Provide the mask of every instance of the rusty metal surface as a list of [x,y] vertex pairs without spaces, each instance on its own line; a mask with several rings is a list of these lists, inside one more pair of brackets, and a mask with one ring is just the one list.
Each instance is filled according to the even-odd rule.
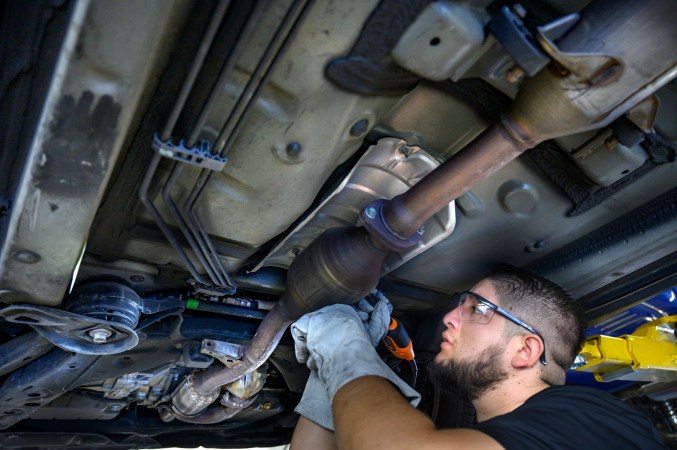
[[486,131],[468,146],[455,155],[405,193],[395,197],[384,208],[384,217],[389,226],[402,236],[412,236],[434,214],[440,209],[469,190],[476,183],[488,177],[522,153],[525,148],[519,148],[507,135],[501,125],[495,125]]
[[[639,103],[677,75],[677,46],[664,44],[674,42],[677,19],[670,1],[654,0],[644,2],[599,0],[592,3],[582,11],[580,22],[558,42],[558,56],[565,59],[564,63],[569,70],[553,64],[533,77],[525,80],[515,101],[507,124],[512,133],[530,147],[547,139],[605,126]],[[650,33],[637,33],[637,30],[651,30]]]
[[285,315],[278,303],[268,314],[259,327],[256,334],[250,344],[246,347],[242,359],[242,364],[233,367],[215,366],[196,375],[194,379],[194,386],[199,393],[210,392],[236,380],[245,374],[254,370],[263,364],[272,353],[287,328],[293,321]]

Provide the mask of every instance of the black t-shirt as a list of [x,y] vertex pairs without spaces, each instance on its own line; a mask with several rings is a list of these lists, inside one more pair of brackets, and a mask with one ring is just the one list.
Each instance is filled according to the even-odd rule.
[[497,441],[508,450],[549,449],[636,449],[649,450],[666,448],[660,435],[647,418],[609,393],[594,388],[577,386],[558,386],[548,388],[531,397],[522,405],[511,412],[477,424],[474,428],[487,434]]

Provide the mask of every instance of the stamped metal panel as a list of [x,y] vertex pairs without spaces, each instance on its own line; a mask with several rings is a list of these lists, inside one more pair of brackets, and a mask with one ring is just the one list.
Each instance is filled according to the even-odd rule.
[[[348,159],[360,146],[367,132],[379,122],[400,98],[389,96],[360,96],[337,87],[324,76],[325,66],[334,59],[348,53],[360,34],[367,18],[378,1],[354,1],[330,2],[320,1],[311,3],[300,27],[292,37],[285,52],[273,68],[269,81],[261,90],[228,155],[228,163],[221,172],[213,174],[198,201],[198,215],[212,237],[255,249],[283,232],[308,209],[326,180],[336,167]],[[218,94],[218,101],[201,135],[202,140],[214,141],[223,122],[230,112],[237,97],[255,68],[262,51],[284,12],[284,2],[273,2],[260,20],[261,25],[244,50],[231,76]],[[194,185],[197,172],[188,166],[172,192],[178,205],[182,205]],[[172,217],[157,196],[155,202],[164,217]],[[235,270],[242,261],[225,260],[228,270]],[[130,249],[136,256],[143,257],[143,249]]]
[[54,305],[59,303],[69,286],[74,269],[83,252],[90,226],[103,195],[127,131],[152,76],[152,68],[167,58],[163,50],[172,30],[187,12],[188,2],[146,1],[142,2],[105,0],[96,2],[80,1],[75,4],[70,24],[60,51],[50,88],[29,151],[29,155],[10,210],[8,231],[0,249],[0,293],[3,302],[25,302]]
[[[266,266],[289,267],[295,257],[316,238],[329,228],[355,225],[358,221],[360,211],[375,200],[391,198],[406,191],[440,164],[421,148],[407,146],[405,141],[394,138],[384,138],[369,149],[339,186],[301,223],[282,241],[273,250],[254,270]],[[386,260],[383,273],[388,273],[453,233],[455,222],[455,211],[453,202],[435,215],[428,223],[421,239],[415,248],[402,254],[392,253]]]

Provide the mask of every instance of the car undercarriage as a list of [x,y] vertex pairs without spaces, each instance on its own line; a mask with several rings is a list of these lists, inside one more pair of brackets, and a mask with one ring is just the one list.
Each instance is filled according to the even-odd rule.
[[[423,410],[441,426],[457,426],[473,420],[467,401],[444,397],[425,382],[425,363],[439,350],[441,319],[458,293],[471,287],[492,265],[506,262],[542,274],[566,288],[583,307],[596,333],[633,333],[622,327],[661,320],[668,328],[667,348],[649,368],[628,362],[614,377],[595,374],[598,379],[627,381],[616,393],[649,416],[671,443],[677,442],[676,364],[668,357],[676,346],[671,306],[677,281],[677,3],[672,0],[513,1],[281,0],[236,1],[144,0],[48,0],[2,3],[0,159],[0,446],[4,448],[61,448],[246,447],[289,443],[309,369],[296,361],[288,325],[303,314],[333,303],[355,303],[376,289],[387,296],[414,342]],[[381,346],[378,351],[399,375],[412,382],[413,371]],[[651,303],[652,297],[668,292],[665,303]]]

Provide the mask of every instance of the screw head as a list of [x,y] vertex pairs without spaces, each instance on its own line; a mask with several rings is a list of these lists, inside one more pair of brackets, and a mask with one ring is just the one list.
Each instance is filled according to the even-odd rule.
[[365,215],[370,219],[374,219],[376,216],[377,212],[375,208],[373,207],[367,207],[365,210]]
[[270,410],[272,406],[273,405],[269,402],[266,402],[261,405],[261,406],[263,410]]
[[354,123],[349,132],[350,136],[358,137],[364,134],[368,129],[368,127],[369,123],[367,119],[361,119]]
[[423,235],[425,233],[426,229],[426,228],[427,227],[424,226],[420,227],[417,231],[417,232],[419,235]]
[[299,155],[302,151],[302,147],[300,143],[296,142],[292,142],[287,145],[286,150],[287,155],[291,157],[295,157]]
[[101,344],[106,342],[108,338],[112,335],[112,331],[102,328],[97,328],[89,332],[90,337],[92,337],[92,341],[96,344]]

